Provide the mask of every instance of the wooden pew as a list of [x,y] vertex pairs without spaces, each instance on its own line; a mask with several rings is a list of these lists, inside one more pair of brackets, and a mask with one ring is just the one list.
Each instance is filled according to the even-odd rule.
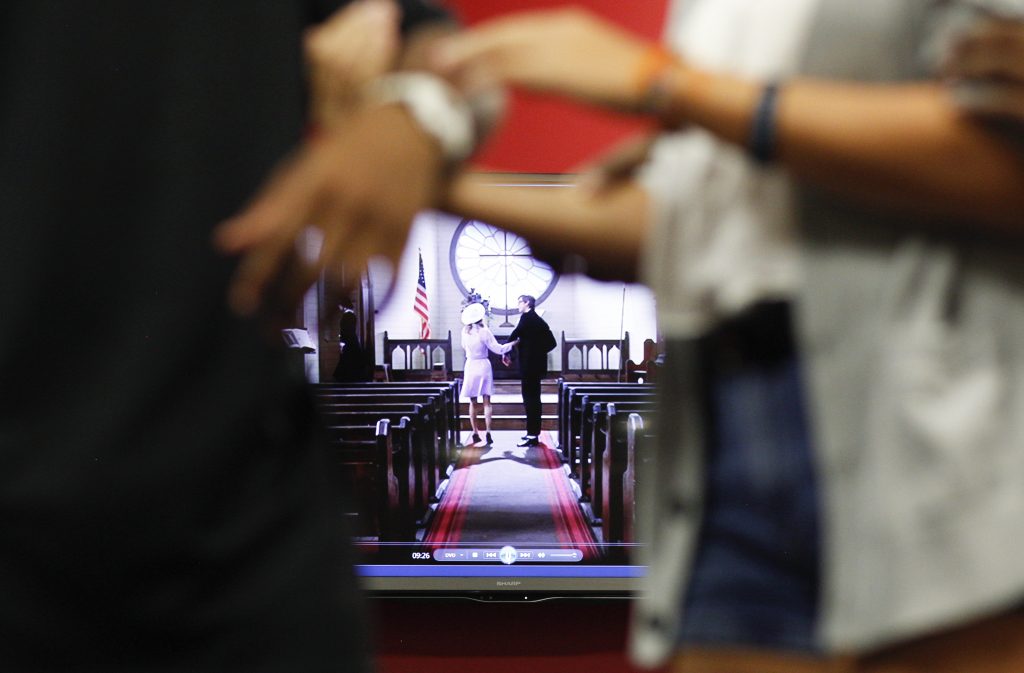
[[638,478],[639,466],[648,461],[653,449],[654,433],[651,423],[637,414],[629,414],[627,422],[627,466],[622,478],[623,482],[623,541],[627,543],[636,542],[636,503],[641,486]]
[[[562,330],[561,349],[562,376],[568,379],[585,380],[600,380],[619,381],[624,379],[625,365],[629,356],[629,335],[627,331],[622,339],[567,338]],[[612,367],[613,355],[617,356],[617,363]],[[573,363],[577,358],[579,362],[578,367]]]
[[418,449],[418,438],[411,418],[403,415],[388,416],[374,420],[373,416],[356,414],[353,418],[339,419],[344,425],[328,425],[325,430],[329,441],[332,445],[342,445],[346,442],[366,437],[369,428],[376,428],[376,424],[381,420],[387,420],[392,429],[402,427],[402,436],[392,439],[392,472],[395,476],[398,485],[399,501],[399,509],[406,517],[414,522],[423,515],[418,511],[416,501],[417,477],[414,467],[414,455]]
[[447,404],[437,391],[392,391],[371,393],[350,391],[333,391],[318,396],[316,402],[317,409],[324,410],[337,405],[359,406],[371,408],[380,404],[397,404],[406,403],[419,404],[428,408],[431,413],[431,426],[436,435],[437,453],[442,462],[445,458],[452,433],[449,427],[451,420]]
[[438,394],[395,392],[368,394],[361,392],[332,392],[323,394],[317,398],[317,407],[322,415],[330,413],[336,406],[339,412],[346,408],[353,409],[364,408],[371,411],[376,408],[385,409],[379,405],[391,404],[414,404],[423,407],[412,420],[421,438],[423,450],[424,469],[432,489],[438,482],[438,475],[446,469],[449,462],[447,416]]
[[590,501],[595,520],[600,519],[602,510],[602,468],[603,454],[607,444],[606,431],[606,417],[609,404],[614,403],[623,409],[635,410],[641,412],[653,412],[656,403],[652,393],[624,394],[615,393],[609,394],[584,395],[578,457],[580,469],[580,483],[583,501]]
[[459,430],[461,426],[461,416],[459,398],[462,380],[456,379],[451,381],[437,382],[387,382],[329,383],[313,384],[313,395],[318,399],[322,396],[340,393],[364,393],[371,395],[381,392],[397,392],[412,393],[423,392],[440,394],[442,398],[439,413],[442,413],[447,427],[447,439],[443,442],[448,461],[453,460],[452,450],[459,444]]
[[403,418],[395,424],[383,418],[374,425],[348,429],[344,437],[335,437],[331,443],[332,455],[337,461],[342,487],[346,493],[347,515],[353,519],[353,534],[360,537],[375,537],[381,541],[411,540],[415,534],[415,524],[406,502],[403,501],[398,476],[395,472],[393,456],[407,450],[408,434],[408,418]]
[[420,405],[411,405],[405,410],[385,410],[372,408],[357,410],[323,412],[328,436],[333,441],[345,440],[359,428],[374,425],[381,419],[386,419],[393,423],[400,423],[402,418],[407,418],[409,441],[403,445],[401,453],[393,453],[393,470],[399,480],[402,499],[417,520],[422,520],[426,515],[429,505],[434,498],[438,482],[436,475],[432,476],[429,458],[434,440],[429,409]]
[[[652,404],[623,403],[609,402],[605,407],[605,413],[602,421],[604,449],[601,453],[600,466],[595,466],[601,476],[600,483],[595,481],[594,490],[602,496],[593,506],[601,512],[602,533],[604,541],[612,543],[632,542],[632,536],[627,540],[627,528],[626,524],[627,510],[630,517],[634,516],[636,445],[637,440],[636,429],[637,423],[642,428],[657,413]],[[635,425],[631,441],[630,422]],[[630,519],[629,536],[633,534],[632,523]]]
[[633,392],[642,392],[654,390],[651,386],[636,384],[592,382],[572,382],[559,379],[558,386],[558,447],[577,478],[578,450],[582,412],[581,404],[582,396],[585,392],[603,392],[611,393],[616,391]]
[[569,447],[572,443],[568,440],[579,435],[579,423],[572,421],[573,415],[580,412],[579,399],[572,399],[577,395],[581,394],[586,391],[597,392],[613,392],[621,390],[625,392],[632,392],[653,391],[654,387],[649,384],[605,382],[591,382],[569,381],[561,377],[558,381],[558,447],[564,455],[568,455]]
[[635,383],[632,388],[608,390],[598,389],[582,389],[570,388],[567,396],[565,425],[566,441],[560,444],[573,476],[582,478],[580,471],[588,465],[583,452],[593,430],[592,415],[587,413],[588,407],[596,402],[643,400],[653,400],[655,395],[654,389],[637,387]]
[[454,443],[458,438],[458,391],[461,381],[441,382],[365,383],[327,383],[313,385],[313,396],[330,436],[340,445],[367,432],[366,427],[382,418],[396,425],[406,418],[402,424],[404,442],[393,451],[391,471],[397,483],[399,507],[396,517],[401,524],[401,538],[411,540],[417,524],[424,522],[430,502],[435,502],[440,483],[446,476],[449,452],[454,456]]

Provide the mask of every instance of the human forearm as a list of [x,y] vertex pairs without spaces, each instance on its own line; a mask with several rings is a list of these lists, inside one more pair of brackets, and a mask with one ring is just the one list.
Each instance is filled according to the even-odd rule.
[[503,344],[498,343],[496,339],[493,335],[489,335],[486,342],[486,345],[490,351],[498,355],[504,355],[517,345],[517,340],[513,340]]
[[[876,206],[905,211],[909,214],[958,219],[1006,232],[1022,232],[1024,205],[1024,159],[1003,138],[957,111],[946,90],[937,83],[878,85],[802,79],[786,83],[780,91],[775,118],[778,161],[800,179]],[[703,127],[727,141],[744,147],[749,143],[754,112],[762,89],[761,83],[722,75],[702,75],[698,85],[689,86],[686,74],[678,78],[679,87],[662,116],[673,124],[683,120]]]
[[[1020,230],[1024,188],[1024,165],[1017,151],[1005,145],[1004,138],[956,110],[946,89],[937,81],[900,84],[874,84],[796,79],[783,82],[775,116],[778,161],[804,182],[816,184],[870,204],[907,213],[949,219],[1003,231]],[[530,89],[560,93],[588,103],[657,116],[669,127],[698,125],[724,140],[745,148],[750,144],[752,123],[764,83],[723,73],[704,71],[589,14],[578,11],[526,12],[480,25],[447,43],[437,59],[442,66],[455,70],[482,61],[504,80]]]
[[647,232],[647,195],[636,183],[626,183],[595,194],[581,188],[560,186],[550,188],[498,186],[500,181],[484,174],[467,172],[459,175],[453,180],[447,195],[446,209],[456,213],[484,221],[522,236],[535,246],[556,256],[578,255],[586,262],[588,271],[600,276],[632,280],[636,278],[639,258]]

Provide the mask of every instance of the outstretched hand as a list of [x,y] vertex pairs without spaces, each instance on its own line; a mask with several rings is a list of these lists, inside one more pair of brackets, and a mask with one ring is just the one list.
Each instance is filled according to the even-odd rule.
[[[294,307],[322,269],[335,277],[342,286],[354,287],[370,258],[381,257],[396,265],[404,249],[413,218],[418,211],[437,202],[441,184],[442,160],[438,146],[422,132],[402,106],[390,105],[359,110],[342,128],[326,130],[322,135],[305,143],[292,158],[285,161],[244,210],[221,225],[215,233],[215,244],[221,251],[242,257],[229,290],[229,303],[238,314],[251,315],[259,310],[280,311]],[[313,260],[304,259],[297,247],[309,226],[320,230],[323,245]]]
[[649,43],[594,15],[578,8],[519,13],[485,22],[442,41],[435,48],[433,66],[453,77],[468,67],[479,66],[500,81],[535,90],[563,94],[588,102],[625,110],[639,110],[645,93],[636,81],[650,50]]

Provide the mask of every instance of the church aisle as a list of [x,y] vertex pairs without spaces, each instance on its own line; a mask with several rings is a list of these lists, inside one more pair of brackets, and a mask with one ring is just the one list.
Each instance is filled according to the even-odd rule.
[[510,545],[520,547],[575,548],[584,552],[584,558],[594,558],[598,552],[595,539],[580,510],[577,497],[563,468],[561,459],[549,432],[542,433],[540,447],[516,447],[521,431],[497,431],[493,433],[495,444],[489,447],[465,447],[435,512],[430,526],[424,538],[424,546],[431,550],[443,547],[474,545]]

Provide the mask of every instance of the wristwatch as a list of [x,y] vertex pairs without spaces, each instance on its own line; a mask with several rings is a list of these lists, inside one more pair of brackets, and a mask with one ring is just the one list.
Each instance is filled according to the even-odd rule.
[[470,106],[458,91],[440,77],[424,72],[401,72],[382,76],[370,84],[370,98],[379,104],[398,103],[404,105],[422,130],[435,139],[439,143],[445,162],[454,163],[463,161],[474,151],[477,139],[474,116]]

